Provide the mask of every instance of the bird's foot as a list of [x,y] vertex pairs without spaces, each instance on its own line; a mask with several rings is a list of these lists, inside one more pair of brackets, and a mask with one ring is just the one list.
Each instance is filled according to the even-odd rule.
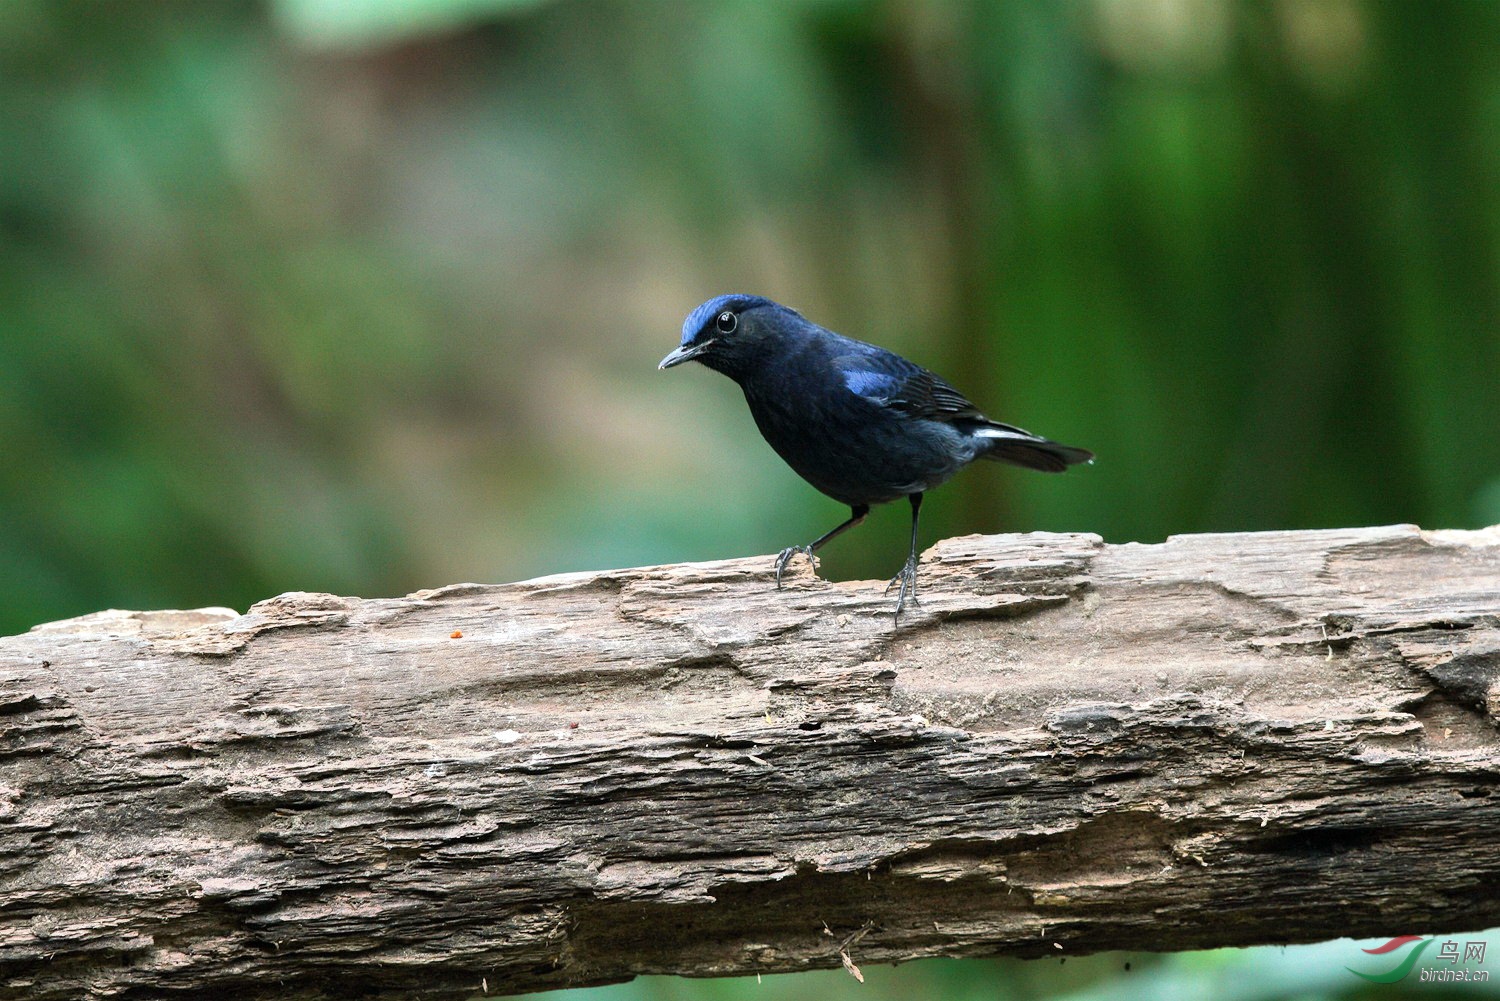
[[895,616],[898,625],[901,613],[908,602],[914,605],[919,604],[916,591],[916,578],[918,563],[917,558],[914,553],[907,561],[898,575],[892,578],[884,593],[888,593],[891,588],[899,585],[898,599]]
[[806,555],[812,564],[815,574],[817,562],[811,545],[802,545],[789,547],[781,551],[777,559],[775,567],[775,575],[776,587],[779,591],[782,587],[782,578],[786,567],[793,557],[799,554]]

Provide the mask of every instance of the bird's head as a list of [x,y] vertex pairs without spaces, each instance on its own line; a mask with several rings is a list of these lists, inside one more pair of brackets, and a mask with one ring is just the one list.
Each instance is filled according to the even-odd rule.
[[789,322],[805,322],[795,311],[760,296],[731,294],[714,297],[695,308],[684,321],[681,345],[662,360],[658,366],[662,371],[692,359],[733,378],[750,370],[788,330]]

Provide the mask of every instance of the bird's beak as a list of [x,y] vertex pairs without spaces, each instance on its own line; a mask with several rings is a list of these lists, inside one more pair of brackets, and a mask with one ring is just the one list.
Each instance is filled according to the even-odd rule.
[[701,354],[714,343],[713,339],[690,345],[683,345],[669,353],[659,364],[658,369],[664,370],[693,359]]

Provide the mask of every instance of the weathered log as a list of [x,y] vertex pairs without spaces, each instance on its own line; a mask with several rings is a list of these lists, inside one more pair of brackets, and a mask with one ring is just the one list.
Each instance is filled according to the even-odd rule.
[[502,586],[459,585],[388,600],[292,593],[234,612],[108,612],[40,627],[0,644],[0,992],[14,998],[136,997],[190,989],[243,998],[452,997],[608,982],[650,971],[700,975],[782,971],[943,955],[1062,955],[1116,948],[1158,950],[1478,929],[1500,923],[1500,731],[1500,531],[1434,532],[1397,528],[1180,537],[1159,545],[1107,545],[1085,534],[973,537],[944,541],[923,560],[921,605],[894,624],[892,599],[871,582],[825,583],[802,571],[777,593],[769,558],[567,575]]

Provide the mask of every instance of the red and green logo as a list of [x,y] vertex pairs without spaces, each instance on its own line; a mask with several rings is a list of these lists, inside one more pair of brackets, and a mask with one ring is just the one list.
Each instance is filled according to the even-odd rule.
[[[1460,941],[1446,937],[1440,942],[1433,966],[1422,966],[1420,977],[1421,982],[1450,983],[1489,983],[1489,971],[1478,968],[1483,965],[1488,942],[1483,938],[1463,941],[1460,953]],[[1396,964],[1384,972],[1369,973],[1347,967],[1348,971],[1371,983],[1391,984],[1405,979],[1412,971],[1430,945],[1439,939],[1408,935],[1394,938],[1379,946],[1362,950],[1368,955],[1392,957]]]
[[1408,935],[1396,937],[1377,947],[1361,950],[1367,954],[1376,955],[1389,955],[1398,952],[1413,943],[1418,943],[1394,967],[1383,973],[1367,973],[1346,966],[1346,970],[1369,982],[1385,984],[1395,983],[1408,976],[1424,952],[1434,939]]

